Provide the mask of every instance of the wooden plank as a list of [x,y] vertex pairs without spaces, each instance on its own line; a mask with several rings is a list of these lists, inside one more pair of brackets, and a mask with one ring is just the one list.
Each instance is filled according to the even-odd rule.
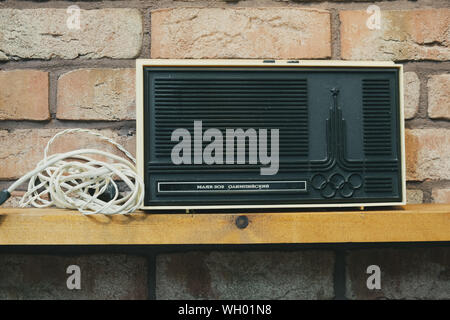
[[[102,215],[84,216],[76,211],[56,209],[0,209],[0,245],[46,245],[71,244],[78,245],[111,244],[248,244],[271,243],[327,243],[450,241],[450,204],[425,204],[423,205],[409,205],[388,210],[370,209],[363,211],[354,210],[338,211],[304,211],[300,212],[205,214],[153,214],[140,212],[127,216],[106,216]],[[245,229],[238,229],[234,221],[241,215],[248,216],[249,224]]]

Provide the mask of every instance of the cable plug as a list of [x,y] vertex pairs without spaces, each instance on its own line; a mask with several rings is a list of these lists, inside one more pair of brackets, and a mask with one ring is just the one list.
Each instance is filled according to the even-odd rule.
[[[108,202],[112,200],[115,196],[116,194],[114,186],[110,183],[109,182],[104,192],[98,196],[98,199],[104,201],[104,202]],[[88,192],[92,197],[95,193],[95,191],[94,189],[89,189]]]
[[8,190],[5,189],[0,192],[0,205],[1,205],[9,199],[11,195],[8,191]]

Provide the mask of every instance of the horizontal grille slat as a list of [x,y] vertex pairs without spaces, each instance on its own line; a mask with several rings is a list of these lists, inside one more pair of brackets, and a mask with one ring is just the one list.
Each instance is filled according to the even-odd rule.
[[[260,102],[254,102],[248,101],[244,103],[243,101],[216,101],[212,106],[230,106],[241,107],[254,106],[261,107],[262,104],[264,107],[293,106],[301,106],[306,104],[306,100],[303,101],[299,100],[294,102],[290,101],[278,102],[265,100],[264,104]],[[199,101],[195,102],[185,101],[178,101],[177,103],[171,102],[157,102],[157,108],[164,106],[176,106],[178,107],[182,105],[194,106],[196,107],[201,106],[212,107],[211,102]]]
[[[305,129],[299,129],[285,128],[280,134],[284,134],[286,139],[290,139],[292,135],[292,139],[299,139],[302,137],[296,137],[295,134],[297,132],[301,132],[307,135],[308,131],[305,127]],[[166,135],[170,137],[171,134],[173,130],[170,128],[165,127],[158,130],[159,131],[155,133],[155,136],[159,136]],[[207,127],[203,126],[203,130],[206,130],[211,127]],[[266,126],[267,129],[270,129],[274,127]],[[222,129],[226,129],[228,128],[224,128]],[[244,129],[245,131],[245,128],[241,128]]]
[[[255,122],[250,124],[248,123],[237,123],[234,125],[229,122],[224,122],[220,123],[216,122],[212,125],[203,125],[203,130],[211,128],[216,128],[221,125],[221,130],[230,129],[243,129],[244,131],[248,128],[254,128],[258,129],[262,128],[269,129],[279,129],[280,125],[274,123],[261,123]],[[177,128],[184,128],[190,130],[192,129],[192,123],[160,123],[159,128],[156,134],[158,134],[160,130],[164,130],[165,129],[171,132]],[[299,123],[285,123],[282,128],[283,132],[289,128],[292,134],[298,132],[306,131],[299,127]],[[303,123],[306,127],[307,122]],[[260,125],[264,124],[264,128]]]
[[242,85],[249,86],[281,86],[306,85],[306,80],[302,81],[285,79],[277,79],[276,81],[270,80],[266,80],[250,79],[246,80],[234,79],[209,79],[201,80],[189,79],[185,80],[177,79],[156,79],[155,86],[157,88],[165,85],[174,86],[180,86],[184,87],[188,86],[205,85],[208,87],[212,87],[222,85],[229,87],[230,86]]
[[158,89],[158,95],[161,96],[177,93],[181,91],[188,95],[195,94],[247,94],[252,93],[254,94],[259,93],[267,95],[271,94],[284,95],[297,95],[300,93],[306,93],[306,90],[295,87],[291,88],[277,88],[277,90],[270,90],[266,88],[249,88],[245,90],[239,89],[242,87],[230,89],[232,88],[225,89],[223,88],[217,88],[205,90],[200,90],[195,87],[190,88],[182,88],[184,89],[176,88],[168,88]]
[[296,88],[288,89],[268,90],[264,88],[250,88],[246,90],[232,89],[217,89],[203,90],[199,90],[195,87],[187,89],[186,88],[180,89],[159,89],[156,96],[161,97],[168,96],[182,92],[186,95],[195,95],[199,94],[214,95],[218,95],[222,96],[230,94],[245,95],[253,94],[270,95],[275,94],[280,96],[285,95],[289,96],[296,95],[300,95],[300,93],[306,93],[306,90]]
[[[264,97],[257,96],[251,97],[231,97],[227,96],[222,99],[218,98],[205,97],[201,98],[197,97],[188,97],[185,96],[177,98],[156,98],[156,103],[163,102],[206,102],[210,103],[219,102],[223,101],[225,99],[227,103],[234,102],[247,102],[245,101],[254,102],[262,102],[269,103],[268,99]],[[293,102],[298,103],[298,101],[303,101],[299,98],[295,98],[273,97],[270,98],[270,102]],[[178,93],[177,95],[183,95]],[[307,100],[302,100],[305,101]]]
[[[271,119],[270,122],[263,119],[255,119],[251,122],[240,118],[227,118],[219,119],[206,119],[207,123],[211,126],[218,126],[225,127],[230,125],[230,122],[233,122],[233,124],[250,128],[254,128],[252,125],[262,125],[262,124],[276,128],[279,128],[280,121],[283,120],[287,122],[292,125],[296,124],[298,125],[307,123],[307,120],[287,120],[280,117]],[[156,119],[159,124],[164,125],[183,126],[187,126],[191,127],[193,122],[196,119],[192,118],[181,120],[174,121],[168,118],[162,119],[158,117]]]

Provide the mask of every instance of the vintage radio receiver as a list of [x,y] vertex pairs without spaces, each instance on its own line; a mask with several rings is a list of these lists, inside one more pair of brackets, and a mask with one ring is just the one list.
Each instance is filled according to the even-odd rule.
[[137,151],[138,171],[145,183],[144,209],[193,209],[381,206],[405,204],[405,182],[402,66],[389,62],[236,60],[137,60]]

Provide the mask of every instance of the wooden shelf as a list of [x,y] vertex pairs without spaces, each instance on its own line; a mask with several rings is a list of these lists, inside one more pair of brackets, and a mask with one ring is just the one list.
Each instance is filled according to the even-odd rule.
[[[336,211],[311,211],[268,213],[190,214],[155,214],[139,212],[128,216],[85,216],[76,211],[56,209],[26,209],[0,208],[0,245],[69,245],[142,244],[250,244],[273,243],[340,243],[363,242],[403,242],[450,241],[450,204],[426,204],[383,209],[376,209]],[[240,229],[235,225],[236,218],[244,214],[250,222],[246,228]]]

